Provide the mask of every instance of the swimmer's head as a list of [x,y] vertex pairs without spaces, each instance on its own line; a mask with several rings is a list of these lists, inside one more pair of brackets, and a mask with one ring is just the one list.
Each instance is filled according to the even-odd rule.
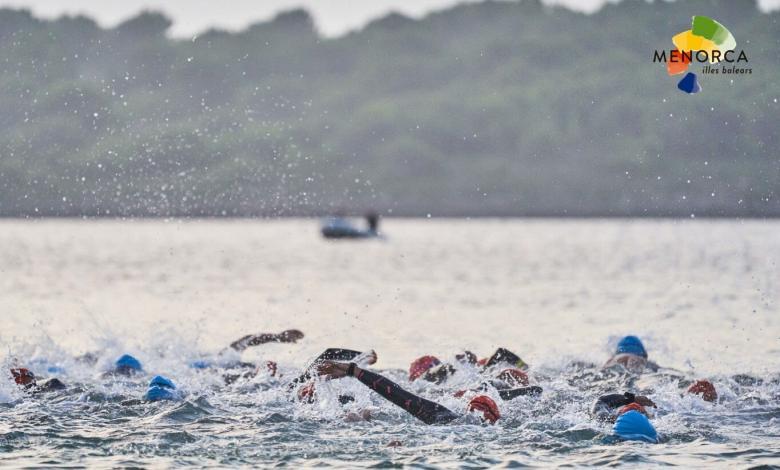
[[702,399],[709,402],[714,402],[717,400],[718,396],[717,392],[714,386],[711,382],[707,380],[702,379],[695,382],[687,389],[687,393],[701,396]]
[[441,361],[437,358],[433,356],[422,356],[411,363],[409,371],[409,380],[413,381],[417,379],[424,374],[431,368],[441,364]]
[[615,354],[630,354],[642,357],[646,359],[648,356],[643,344],[637,336],[631,335],[622,338],[618,344],[616,350]]
[[500,417],[500,412],[495,402],[489,397],[482,394],[471,399],[466,410],[470,412],[476,411],[482,414],[483,419],[493,425]]
[[176,400],[180,397],[176,392],[176,386],[171,380],[163,376],[157,375],[149,382],[149,387],[144,397],[148,401],[172,400]]
[[630,440],[654,443],[658,443],[658,437],[657,432],[647,417],[640,412],[635,410],[628,410],[618,417],[613,427],[613,433],[618,437],[624,440]]
[[29,370],[25,368],[12,368],[11,372],[14,378],[15,383],[24,386],[35,385],[35,375]]
[[473,365],[477,364],[477,358],[475,354],[467,350],[465,350],[461,353],[455,355],[456,360],[464,364],[468,364]]
[[631,403],[624,406],[619,409],[616,416],[620,416],[630,411],[635,411],[649,417],[649,416],[645,408],[641,404],[637,403]]
[[132,356],[128,354],[124,354],[116,360],[115,365],[114,372],[119,374],[126,375],[132,375],[142,371],[142,366],[139,360]]
[[509,368],[505,369],[498,374],[497,378],[501,380],[512,387],[516,387],[525,386],[529,385],[529,379],[527,374],[523,371],[517,368]]
[[168,389],[176,389],[175,384],[171,380],[166,377],[158,375],[151,379],[149,384],[149,388],[155,386]]

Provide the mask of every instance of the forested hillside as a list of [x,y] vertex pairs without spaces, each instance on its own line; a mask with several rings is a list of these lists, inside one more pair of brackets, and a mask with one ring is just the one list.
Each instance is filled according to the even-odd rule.
[[[107,31],[83,16],[43,22],[24,11],[0,10],[0,215],[269,216],[375,211],[398,215],[651,215],[780,216],[780,14],[762,14],[751,0],[624,1],[589,16],[524,0],[463,5],[416,20],[392,14],[342,38],[324,39],[305,11],[292,11],[238,33],[209,31],[189,40],[168,38],[169,19],[149,12]],[[651,62],[654,49],[671,49],[671,36],[688,28],[693,14],[711,15],[729,28],[747,54],[752,74],[732,77],[701,75],[702,93],[689,96],[675,89],[678,78],[667,76],[664,65]]]

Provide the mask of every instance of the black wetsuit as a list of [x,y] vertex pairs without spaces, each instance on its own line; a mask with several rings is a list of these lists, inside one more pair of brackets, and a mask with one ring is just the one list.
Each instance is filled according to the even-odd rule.
[[592,407],[591,412],[592,416],[598,419],[607,420],[611,418],[614,410],[621,407],[635,402],[635,394],[628,392],[621,394],[610,394],[599,397]]
[[502,347],[497,349],[495,353],[489,358],[484,367],[491,367],[498,364],[502,363],[506,363],[519,368],[526,368],[527,366],[525,362],[516,354]]
[[543,392],[542,387],[536,386],[528,386],[512,388],[502,381],[492,380],[481,383],[478,387],[473,390],[477,391],[486,392],[492,387],[497,391],[501,399],[505,401],[508,401],[521,396],[540,396]]
[[315,358],[302,374],[293,380],[288,387],[291,390],[298,386],[307,382],[313,378],[312,369],[321,362],[329,360],[332,361],[351,361],[362,354],[362,352],[358,351],[341,348],[328,348]]
[[413,416],[427,424],[445,424],[457,419],[459,415],[439,404],[429,400],[425,399],[405,390],[395,383],[383,376],[376,373],[361,369],[355,378],[392,403],[408,412]]

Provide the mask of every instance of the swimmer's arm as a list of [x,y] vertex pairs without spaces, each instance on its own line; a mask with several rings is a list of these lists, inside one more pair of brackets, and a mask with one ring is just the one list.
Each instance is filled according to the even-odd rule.
[[[342,361],[352,361],[363,354],[362,352],[341,348],[328,348],[315,358],[302,374],[292,381],[288,388],[292,390],[299,384],[309,381],[312,377],[310,371],[319,364],[325,361],[331,360]],[[369,363],[372,364],[376,362],[376,353],[369,351]]]
[[488,360],[486,363],[486,367],[490,367],[494,365],[499,364],[502,362],[506,362],[515,366],[522,369],[527,367],[527,365],[519,356],[512,352],[507,349],[500,347],[495,352]]
[[439,404],[410,393],[388,379],[376,373],[362,369],[356,366],[354,367],[354,377],[386,399],[427,424],[444,424],[457,418],[457,415],[445,407]]
[[618,408],[629,404],[634,402],[635,398],[635,395],[629,392],[625,392],[624,394],[611,394],[602,396],[597,400],[596,407]]
[[444,424],[458,418],[456,414],[439,404],[410,393],[380,374],[362,369],[356,365],[352,365],[327,361],[319,365],[318,372],[331,378],[339,378],[347,376],[350,366],[352,367],[352,375],[359,381],[392,403],[408,412],[413,416],[427,424]]
[[540,386],[528,386],[526,387],[522,387],[511,389],[499,390],[498,392],[500,397],[505,401],[513,399],[520,396],[538,396],[542,394],[543,390]]
[[273,342],[288,343],[294,343],[303,338],[304,334],[298,330],[290,329],[277,334],[269,333],[253,334],[247,335],[237,340],[230,344],[231,348],[237,351],[243,351],[249,347],[250,347]]
[[345,361],[351,361],[358,356],[362,354],[362,352],[341,348],[328,348],[317,357],[314,361],[314,363],[326,360]]

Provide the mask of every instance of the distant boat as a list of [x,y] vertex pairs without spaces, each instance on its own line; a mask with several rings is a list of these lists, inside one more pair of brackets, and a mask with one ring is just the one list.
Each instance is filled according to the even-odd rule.
[[362,239],[379,237],[378,227],[379,217],[375,214],[370,214],[366,216],[367,228],[360,228],[355,226],[347,219],[343,217],[330,217],[324,220],[321,227],[322,237],[330,239]]

